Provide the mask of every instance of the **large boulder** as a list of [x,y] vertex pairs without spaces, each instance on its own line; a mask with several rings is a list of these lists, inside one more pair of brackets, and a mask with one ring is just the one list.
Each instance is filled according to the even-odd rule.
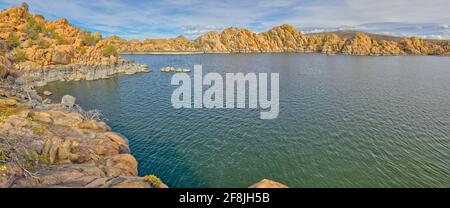
[[119,153],[129,153],[130,151],[128,141],[128,139],[114,132],[106,132],[105,135],[106,138],[110,139],[110,140],[118,145],[119,145]]
[[40,102],[41,100],[42,102],[42,97],[38,95],[38,93],[34,90],[29,90],[28,89],[27,94],[30,96],[31,100],[36,100]]
[[109,157],[106,161],[105,169],[106,169],[107,176],[111,177],[124,176],[137,176],[137,162],[135,158],[132,155],[128,154],[117,154],[119,155],[114,155]]
[[53,124],[58,125],[70,127],[74,127],[78,126],[79,123],[83,121],[82,116],[78,113],[72,112],[74,113],[66,113],[59,111],[57,111],[51,110],[46,112],[51,115],[52,121],[53,119]]
[[78,127],[81,129],[88,129],[101,131],[105,131],[109,130],[109,127],[105,124],[107,123],[102,122],[98,122],[94,120],[84,120],[78,124]]
[[45,96],[49,96],[52,95],[52,92],[48,91],[44,91],[43,93]]
[[53,52],[52,59],[52,63],[57,64],[61,64],[66,65],[70,63],[71,63],[71,59],[73,55],[72,52],[72,48],[67,46],[56,46]]
[[75,104],[76,98],[70,95],[64,95],[62,98],[61,104],[66,107],[70,107],[69,108],[74,106]]

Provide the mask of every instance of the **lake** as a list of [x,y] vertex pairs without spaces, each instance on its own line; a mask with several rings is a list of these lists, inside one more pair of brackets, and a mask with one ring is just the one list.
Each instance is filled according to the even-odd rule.
[[[45,89],[53,92],[51,99],[58,102],[65,93],[77,97],[77,102],[85,109],[100,109],[111,128],[129,138],[132,152],[139,162],[139,175],[155,174],[171,187],[246,187],[264,178],[272,179],[292,187],[450,187],[450,58],[417,56],[387,57],[328,56],[320,54],[263,53],[259,54],[148,55],[125,55],[126,59],[149,65],[153,72],[126,76],[117,76],[106,80],[50,83]],[[170,85],[171,75],[158,70],[167,66],[193,68],[193,64],[203,64],[203,73],[216,72],[223,74],[230,72],[278,72],[280,77],[280,112],[278,118],[273,120],[260,120],[260,109],[174,109],[171,104],[171,94],[177,86]]]

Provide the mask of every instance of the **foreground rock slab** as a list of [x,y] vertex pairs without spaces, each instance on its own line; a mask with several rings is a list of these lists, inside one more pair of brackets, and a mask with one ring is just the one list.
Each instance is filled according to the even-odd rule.
[[160,187],[168,187],[160,181],[150,181],[145,177],[138,177],[138,164],[135,158],[131,155],[127,138],[111,130],[104,122],[88,119],[83,116],[83,112],[60,104],[51,104],[39,107],[41,110],[34,109],[22,103],[10,98],[0,100],[0,188],[12,187],[16,188],[45,187],[75,187],[98,188],[154,188],[156,183]]

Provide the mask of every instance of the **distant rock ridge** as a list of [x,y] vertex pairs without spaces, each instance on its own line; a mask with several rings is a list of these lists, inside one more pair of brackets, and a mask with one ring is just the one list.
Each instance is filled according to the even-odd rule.
[[174,52],[178,51],[205,52],[243,53],[250,52],[314,52],[330,54],[365,55],[441,55],[446,56],[450,55],[450,40],[431,40],[414,37],[394,37],[377,35],[359,32],[347,32],[347,36],[340,36],[340,32],[332,33],[304,34],[290,25],[285,24],[273,28],[266,32],[260,33],[256,33],[247,29],[231,28],[224,29],[222,32],[211,31],[206,33],[191,41],[182,36],[172,39],[147,39],[143,41],[135,40],[128,41],[116,36],[105,39],[108,43],[116,46],[120,52]]

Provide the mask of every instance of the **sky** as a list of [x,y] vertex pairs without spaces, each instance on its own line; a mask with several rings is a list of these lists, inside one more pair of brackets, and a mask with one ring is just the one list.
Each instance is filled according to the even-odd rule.
[[227,27],[238,27],[247,28],[257,32],[262,32],[281,24],[290,24],[303,32],[315,32],[330,31],[340,29],[349,29],[386,34],[404,36],[420,36],[430,38],[443,38],[450,39],[450,0],[202,0],[69,0],[0,0],[0,10],[19,5],[22,1],[28,3],[31,12],[43,14],[47,19],[52,20],[62,17],[68,18],[71,24],[90,31],[99,32],[106,36],[113,35],[118,35],[127,39],[168,38],[183,35],[191,39],[208,31],[214,30],[219,31]]

